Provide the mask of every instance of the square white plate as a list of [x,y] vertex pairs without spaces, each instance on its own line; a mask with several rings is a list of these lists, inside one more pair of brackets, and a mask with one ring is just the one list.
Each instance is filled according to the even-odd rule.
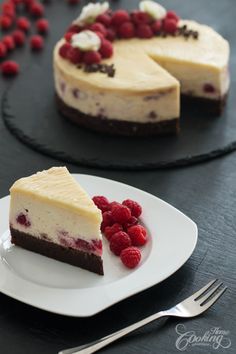
[[91,196],[98,195],[104,195],[111,200],[121,201],[128,198],[133,199],[140,203],[143,208],[142,221],[147,228],[150,236],[148,244],[142,248],[142,263],[134,270],[128,270],[122,264],[119,258],[114,256],[110,251],[108,245],[104,239],[104,276],[100,276],[78,268],[48,258],[12,245],[10,241],[10,235],[8,227],[8,217],[10,197],[8,196],[0,200],[0,212],[1,216],[0,231],[0,291],[8,296],[35,307],[55,313],[69,316],[82,317],[91,316],[128,297],[161,282],[180,268],[190,257],[197,243],[197,226],[193,221],[172,206],[152,195],[130,186],[114,181],[98,177],[86,175],[73,175]]

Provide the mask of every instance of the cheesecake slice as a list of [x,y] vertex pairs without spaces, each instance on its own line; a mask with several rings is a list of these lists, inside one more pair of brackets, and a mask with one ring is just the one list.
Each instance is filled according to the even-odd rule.
[[10,214],[10,223],[11,239],[12,243],[26,249],[63,262],[83,268],[103,276],[102,246],[102,236],[100,231],[100,227],[102,219],[101,213],[89,196],[71,175],[65,167],[54,167],[46,171],[39,172],[29,177],[22,178],[15,182],[10,190],[11,197]]

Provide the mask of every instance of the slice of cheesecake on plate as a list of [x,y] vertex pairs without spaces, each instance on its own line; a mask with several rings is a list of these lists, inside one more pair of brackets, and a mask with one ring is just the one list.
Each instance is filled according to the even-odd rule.
[[100,229],[102,218],[101,213],[89,196],[70,174],[65,167],[54,167],[46,171],[39,172],[29,177],[22,178],[15,182],[11,188],[10,224],[11,238],[12,243],[26,249],[63,262],[83,268],[103,276],[102,246],[102,237]]

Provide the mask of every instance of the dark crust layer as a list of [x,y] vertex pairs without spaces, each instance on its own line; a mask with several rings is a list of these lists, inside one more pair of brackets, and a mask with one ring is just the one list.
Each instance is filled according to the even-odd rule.
[[101,257],[70,248],[66,248],[46,240],[39,239],[27,234],[14,229],[15,228],[10,227],[11,235],[11,242],[14,244],[23,248],[57,260],[63,262],[91,271],[100,275],[104,275],[103,268],[103,262]]
[[225,95],[218,99],[210,99],[199,97],[188,95],[181,95],[181,106],[183,111],[187,110],[189,111],[193,111],[204,112],[211,116],[219,116],[222,114],[226,104],[227,100],[228,94],[225,94]]
[[95,117],[87,115],[65,104],[57,94],[56,96],[57,104],[60,112],[71,121],[76,124],[86,128],[92,129],[92,130],[108,134],[116,135],[129,136],[139,136],[162,135],[176,135],[179,131],[179,119],[175,118],[171,120],[161,122],[147,123],[136,123],[132,122],[107,119],[103,117]]

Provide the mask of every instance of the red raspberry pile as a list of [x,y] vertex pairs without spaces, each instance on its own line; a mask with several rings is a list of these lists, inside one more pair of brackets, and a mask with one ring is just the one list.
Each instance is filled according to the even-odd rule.
[[[63,44],[59,52],[61,56],[75,64],[82,63],[89,65],[99,63],[102,59],[109,58],[113,55],[113,49],[112,42],[116,39],[128,39],[136,37],[146,39],[162,34],[174,35],[178,29],[179,16],[173,11],[168,11],[166,16],[162,21],[157,21],[150,17],[147,13],[137,10],[130,13],[125,10],[118,10],[113,12],[109,10],[103,14],[99,15],[93,24],[81,26],[75,25],[70,26],[64,36],[67,43]],[[97,51],[84,52],[74,48],[70,44],[72,35],[78,33],[84,30],[90,30],[96,33],[101,38],[101,48]]]
[[[5,60],[10,53],[15,49],[24,45],[27,39],[27,36],[33,29],[38,33],[33,35],[28,39],[30,48],[35,51],[41,50],[44,46],[44,38],[41,36],[46,34],[49,30],[49,23],[47,19],[43,18],[45,14],[45,6],[38,0],[5,0],[0,6],[0,29],[3,35],[0,39],[0,70],[3,75],[13,76],[19,73],[19,64],[12,60]],[[75,4],[79,3],[79,0],[65,0],[70,4]],[[8,35],[5,35],[6,31]]]
[[141,253],[138,247],[142,247],[147,243],[148,237],[146,229],[141,225],[139,219],[142,213],[142,207],[137,202],[130,199],[125,200],[121,203],[115,202],[110,203],[106,197],[102,196],[94,196],[93,200],[97,207],[101,210],[103,218],[101,229],[110,244],[110,249],[116,256],[120,256],[122,263],[129,268],[135,268],[139,263],[141,259]]

